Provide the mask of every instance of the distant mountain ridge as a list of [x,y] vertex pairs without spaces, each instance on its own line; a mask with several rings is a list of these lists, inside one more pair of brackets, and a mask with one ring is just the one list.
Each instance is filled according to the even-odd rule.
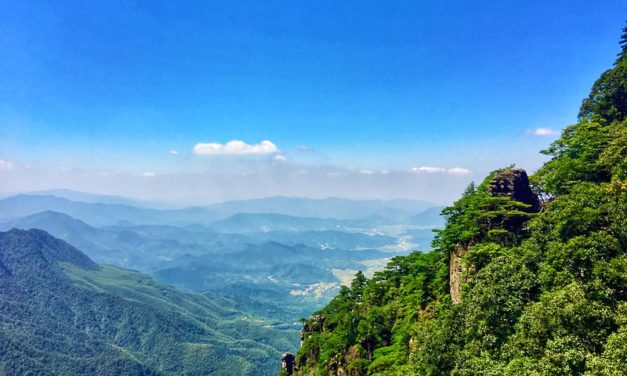
[[[143,307],[126,307],[115,312],[171,309],[178,312],[200,304],[203,317],[213,317],[212,337],[194,338],[188,341],[194,346],[206,340],[221,356],[205,358],[207,374],[220,374],[222,368],[234,374],[269,374],[265,365],[279,361],[275,351],[293,348],[299,336],[294,332],[288,340],[285,333],[296,330],[298,319],[321,307],[359,270],[369,272],[393,256],[406,253],[413,237],[425,245],[432,234],[428,228],[414,234],[406,232],[416,227],[407,222],[411,217],[426,212],[421,202],[393,202],[384,209],[385,201],[358,201],[338,199],[315,200],[291,198],[273,198],[260,200],[249,206],[245,201],[179,209],[159,209],[128,205],[114,198],[107,203],[78,201],[47,195],[19,195],[0,200],[0,231],[14,228],[41,229],[81,250],[99,265],[93,271],[60,261],[55,274],[44,270],[36,274],[58,278],[63,291],[58,294],[73,307],[60,307],[61,311],[91,315],[90,304],[107,313],[107,308],[91,302],[92,292],[104,293],[110,300],[119,298],[147,304]],[[136,343],[116,343],[112,354],[103,343],[122,336],[144,343],[165,329],[156,324],[144,324],[144,312],[124,317],[130,328],[140,328],[140,333],[107,327],[103,336],[93,339],[107,366],[82,358],[68,363],[73,371],[57,370],[56,374],[79,374],[74,367],[84,367],[90,375],[106,366],[119,371],[115,364],[123,364],[124,374],[171,373],[166,366],[147,352],[155,352],[174,368],[183,369],[171,353],[165,354]],[[17,337],[15,318],[8,318],[9,329],[4,333],[0,330],[0,342],[5,341],[9,347],[25,342],[23,361],[29,364],[27,368],[38,370],[44,367],[29,363],[32,357],[44,356],[33,343],[41,341],[35,328],[23,337]],[[166,336],[176,349],[172,351],[190,356],[190,374],[201,374],[194,354],[181,343],[188,340]],[[63,327],[61,331],[73,347],[80,348],[85,332]],[[202,304],[186,294],[160,284],[139,272],[118,269],[119,266],[147,273],[163,283],[202,295]],[[23,286],[36,294],[23,301],[56,298],[38,291],[39,286],[47,286],[45,280],[31,287],[28,283],[39,281],[35,278]],[[47,326],[56,327],[58,323],[45,320],[68,320],[65,316],[42,317],[43,312],[33,318]],[[89,298],[85,298],[66,279],[89,290]],[[131,358],[128,362],[117,356],[118,352],[141,360],[142,368]],[[196,334],[200,329],[186,321],[173,326],[183,325]],[[224,363],[223,355],[233,359],[237,366]],[[254,340],[249,343],[241,343],[245,335]],[[87,307],[72,298],[86,299]],[[262,343],[271,346],[263,350],[256,346]],[[234,346],[236,350],[233,356],[226,351]],[[214,307],[212,302],[220,302],[221,307]],[[50,346],[57,347],[58,337]],[[113,321],[122,319],[114,314]],[[252,370],[260,366],[261,373]],[[43,304],[38,311],[45,312]]]
[[194,254],[208,251],[195,244],[182,244],[173,239],[155,239],[123,229],[113,229],[93,227],[82,221],[74,218],[66,214],[52,211],[45,211],[4,223],[0,223],[0,230],[8,230],[15,228],[27,230],[32,228],[44,230],[56,237],[61,239],[84,251],[88,255],[98,262],[136,269],[146,269],[154,263],[154,259],[160,257],[172,257],[186,253]]
[[409,218],[407,222],[412,225],[418,226],[433,227],[439,228],[444,226],[445,220],[441,213],[445,206],[435,206],[426,209],[426,210]]
[[[227,233],[218,232],[209,227],[200,225],[179,227],[164,225],[113,226],[103,227],[93,227],[66,214],[52,211],[45,211],[0,224],[0,231],[14,228],[25,229],[35,228],[44,230],[82,250],[90,257],[98,262],[142,270],[151,269],[159,259],[169,259],[186,254],[193,255],[236,252],[245,248],[252,243],[259,244],[271,241],[278,241],[287,245],[303,244],[321,249],[335,248],[348,249],[371,249],[395,244],[395,238],[382,235],[372,235],[334,230],[311,230],[311,228],[334,228],[340,224],[347,226],[357,221],[291,217],[279,215],[237,215],[217,224],[216,228]],[[296,229],[300,231],[288,231],[284,229]],[[230,229],[240,233],[228,233]],[[271,231],[263,232],[264,228]]]
[[370,223],[364,220],[353,220],[329,218],[303,217],[298,217],[289,215],[272,213],[239,213],[224,219],[214,222],[209,226],[213,229],[222,232],[229,232],[248,233],[276,231],[313,231],[336,230],[340,229],[345,230],[352,228],[366,228],[371,226]]
[[405,200],[361,200],[354,200],[334,198],[317,199],[278,197],[241,201],[235,201],[203,206],[189,207],[177,209],[159,209],[132,204],[132,200],[114,197],[105,196],[99,201],[99,196],[72,192],[71,198],[89,197],[88,201],[78,201],[53,195],[32,194],[20,194],[0,200],[0,221],[6,221],[48,210],[64,213],[94,226],[106,226],[124,224],[182,225],[191,224],[208,224],[241,213],[259,214],[267,213],[300,217],[330,218],[348,220],[362,220],[375,223],[387,220],[395,221],[404,220],[435,205],[421,201]]
[[296,197],[278,196],[258,199],[231,201],[205,206],[217,213],[258,213],[271,213],[304,217],[330,218],[341,219],[365,219],[371,216],[396,220],[407,218],[437,204],[424,201],[405,199],[383,200],[355,200],[335,197],[319,199]]
[[49,266],[56,266],[60,263],[65,262],[84,269],[97,269],[97,265],[81,252],[68,244],[47,234],[45,231],[34,229],[29,231],[19,230],[14,230],[7,232],[0,232],[0,248],[2,251],[2,263],[4,266],[5,275],[11,275],[22,272],[24,267],[31,266],[40,270],[47,270]]
[[60,188],[62,189],[54,189],[19,193],[2,197],[3,198],[14,196],[21,194],[33,196],[52,196],[66,199],[71,201],[78,202],[123,205],[135,206],[145,208],[158,208],[162,206],[162,204],[136,199],[121,196],[90,193]]
[[154,209],[146,209],[128,205],[79,202],[53,196],[25,195],[18,195],[0,200],[0,220],[5,221],[23,217],[45,211],[51,211],[60,212],[81,220],[91,225],[98,226],[111,225],[126,221],[141,223],[151,223],[162,214],[161,211]]

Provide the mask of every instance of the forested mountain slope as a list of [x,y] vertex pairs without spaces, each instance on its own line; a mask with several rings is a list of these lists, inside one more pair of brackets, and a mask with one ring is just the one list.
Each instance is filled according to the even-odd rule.
[[288,341],[288,333],[264,327],[266,323],[240,314],[229,300],[200,294],[186,294],[160,284],[144,274],[108,266],[97,265],[80,251],[40,230],[11,230],[0,234],[0,375],[15,375],[29,374],[46,375],[261,375],[276,374],[279,352],[294,345]]
[[[435,239],[433,251],[395,258],[384,270],[368,280],[359,273],[350,288],[344,288],[330,304],[307,320],[302,333],[304,342],[293,364],[297,375],[627,375],[627,32],[626,27],[621,43],[623,49],[613,67],[602,74],[581,106],[578,123],[566,128],[559,139],[543,152],[553,158],[530,178],[533,190],[541,202],[541,208],[528,201],[495,187],[517,172],[511,168],[495,171],[477,186],[471,185],[460,200],[442,212],[448,223]],[[455,284],[453,278],[459,283],[459,296],[455,298]]]

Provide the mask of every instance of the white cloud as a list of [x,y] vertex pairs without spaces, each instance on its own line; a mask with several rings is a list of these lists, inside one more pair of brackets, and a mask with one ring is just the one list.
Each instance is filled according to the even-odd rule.
[[274,160],[279,161],[286,161],[287,159],[284,155],[280,154],[276,154],[278,155],[275,155]]
[[535,128],[537,129],[529,130],[528,129],[527,134],[539,136],[555,136],[560,134],[559,130],[555,130],[550,128]]
[[364,170],[366,169],[362,170],[361,169],[360,174],[369,175],[373,175],[374,173],[374,172],[370,170]]
[[415,173],[438,174],[445,174],[461,176],[472,174],[471,170],[459,167],[456,167],[448,169],[440,167],[426,166],[420,167],[415,167],[410,170]]
[[427,173],[431,174],[436,173],[442,173],[446,172],[446,169],[439,167],[421,166],[423,167],[417,167],[411,168],[412,172],[419,173]]
[[240,140],[231,140],[224,144],[216,143],[199,143],[195,145],[193,150],[195,154],[204,155],[239,155],[262,154],[271,154],[280,152],[276,145],[270,141],[264,140],[257,144],[248,144]]
[[[0,172],[0,192],[27,191],[64,187],[80,191],[135,197],[144,199],[189,205],[203,205],[210,202],[264,197],[268,196],[339,197],[358,199],[381,199],[414,198],[440,203],[448,203],[457,199],[472,176],[458,176],[447,173],[428,174],[411,172],[411,168],[396,170],[387,166],[389,175],[381,174],[383,167],[377,169],[369,168],[375,173],[371,175],[359,175],[361,167],[353,168],[330,165],[301,164],[296,161],[285,163],[278,169],[265,161],[250,160],[236,161],[228,159],[222,163],[213,163],[210,169],[163,173],[155,167],[146,166],[131,172],[127,170],[100,170],[73,168],[64,173],[48,166],[34,166],[30,171],[16,161],[14,171]],[[144,172],[155,172],[155,177],[144,176]],[[1,178],[9,175],[15,178]],[[447,169],[457,165],[452,163]],[[268,161],[275,155],[269,155]],[[181,150],[181,155],[187,154]]]
[[179,151],[175,150],[171,150],[170,149],[169,154],[173,156],[177,156],[179,155]]
[[347,172],[343,171],[332,171],[327,173],[328,176],[335,177],[347,176],[348,174]]
[[156,173],[152,172],[144,172],[142,175],[142,176],[147,177],[155,177],[156,175]]
[[453,167],[455,168],[448,169],[447,172],[448,174],[455,175],[463,176],[471,174],[472,172],[471,170],[459,167]]
[[12,163],[2,160],[0,160],[0,171],[9,171],[14,169],[14,165]]
[[386,175],[390,173],[389,170],[385,169],[384,169],[380,171],[380,173]]

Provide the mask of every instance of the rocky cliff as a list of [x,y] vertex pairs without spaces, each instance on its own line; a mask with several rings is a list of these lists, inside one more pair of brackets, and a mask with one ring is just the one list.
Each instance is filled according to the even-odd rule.
[[[537,196],[530,187],[528,176],[524,169],[516,168],[509,168],[496,173],[487,186],[487,193],[493,197],[507,197],[515,201],[525,204],[525,206],[518,209],[528,213],[535,213],[539,211],[540,207],[540,203]],[[483,239],[474,239],[468,242],[460,242],[451,250],[449,260],[449,280],[451,301],[456,304],[461,303],[461,287],[468,271],[462,260],[470,247],[476,242]],[[489,228],[503,228],[513,232],[519,231],[522,227],[528,218],[524,216],[514,215],[499,215],[490,219]]]

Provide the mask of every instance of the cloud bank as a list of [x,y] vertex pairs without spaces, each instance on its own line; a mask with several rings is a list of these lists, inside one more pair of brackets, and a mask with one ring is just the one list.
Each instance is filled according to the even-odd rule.
[[273,196],[293,196],[319,198],[328,197],[343,197],[359,199],[389,199],[408,198],[421,199],[437,203],[446,203],[456,199],[472,179],[472,175],[460,175],[454,168],[441,173],[416,173],[408,169],[398,170],[351,169],[330,165],[315,166],[289,162],[275,163],[274,159],[241,158],[227,159],[217,163],[212,163],[203,171],[161,173],[153,170],[122,171],[73,168],[65,169],[36,166],[30,169],[17,169],[10,174],[20,174],[14,179],[0,179],[0,192],[10,192],[55,189],[60,187],[81,191],[130,197],[188,205],[197,205],[212,202]]
[[284,155],[278,154],[274,157],[274,160],[279,161],[286,161],[287,159]]
[[224,144],[218,143],[198,143],[195,145],[193,150],[195,154],[200,155],[242,155],[265,154],[270,154],[279,153],[280,151],[276,145],[270,141],[264,140],[257,144],[247,144],[246,142],[239,140],[231,140]]
[[0,160],[0,171],[9,171],[14,169],[14,167],[12,163],[2,160]]
[[549,128],[535,128],[537,129],[529,130],[528,129],[527,134],[538,136],[556,136],[560,134],[560,131]]
[[412,168],[412,172],[419,173],[428,173],[432,174],[433,173],[442,173],[446,172],[446,169],[438,167],[435,167],[423,166],[421,167],[416,167]]
[[457,167],[453,167],[455,168],[448,169],[447,172],[448,174],[453,175],[457,175],[462,176],[469,175],[473,172],[471,170],[463,168]]
[[448,169],[440,167],[426,166],[422,166],[420,167],[415,167],[411,169],[412,172],[420,174],[446,174],[451,175],[464,176],[472,174],[471,170],[459,167],[456,167]]

